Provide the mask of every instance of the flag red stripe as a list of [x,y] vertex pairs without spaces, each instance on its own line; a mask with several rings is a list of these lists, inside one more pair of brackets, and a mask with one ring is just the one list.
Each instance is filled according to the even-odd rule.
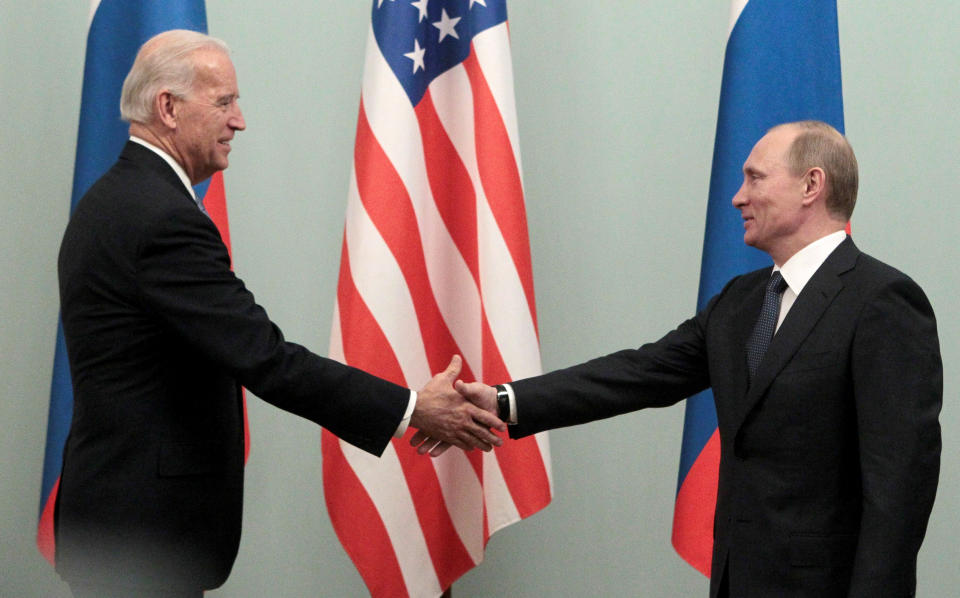
[[[411,495],[441,587],[448,588],[458,576],[475,565],[461,541],[444,503],[439,481],[431,461],[418,455],[405,444],[408,439],[403,439],[396,452],[404,475],[411,487]],[[344,357],[347,362],[388,379],[403,380],[403,375],[385,336],[354,285],[349,266],[350,261],[348,247],[344,241],[338,289]],[[336,495],[340,489],[338,485],[327,490]],[[360,521],[352,521],[351,526],[364,526]],[[376,370],[378,362],[382,369]],[[358,344],[355,339],[364,339]]]
[[[373,595],[395,595],[405,587],[400,567],[385,526],[375,505],[343,454],[336,437],[324,430],[322,443],[324,479],[336,479],[338,484],[325,484],[325,495],[329,516],[341,542]],[[343,242],[337,294],[341,324],[344,359],[348,363],[399,384],[405,384],[402,371],[384,334],[354,285],[345,232]]]
[[414,431],[410,430],[404,440],[398,442],[396,453],[405,476],[410,485],[412,498],[417,514],[438,579],[443,589],[449,588],[458,577],[473,567],[475,563],[461,540],[445,504],[439,480],[430,459],[424,458],[411,449],[407,443]]
[[428,176],[433,199],[455,243],[479,286],[479,268],[476,199],[473,184],[459,154],[445,131],[434,106],[432,95],[429,88],[415,109],[423,144]]
[[[535,438],[531,436],[521,440],[508,440],[494,452],[506,484],[521,517],[525,517],[541,509],[550,502],[550,485],[543,459]],[[483,323],[483,344],[484,372],[491,382],[502,382],[510,379],[509,373],[504,363],[484,314]]]
[[[220,233],[221,238],[231,258],[231,269],[232,267],[232,250],[227,209],[222,171],[218,171],[211,178],[203,202],[204,207]],[[243,415],[244,435],[244,462],[248,460],[251,446],[247,405],[245,388],[241,388],[241,395]]]
[[341,543],[359,571],[372,596],[408,596],[399,563],[379,512],[342,452],[339,439],[324,429],[322,436],[323,470],[324,479],[337,479],[337,485],[327,484],[325,490],[327,510]]
[[403,386],[407,385],[400,365],[385,335],[357,290],[352,277],[346,236],[345,232],[342,247],[342,253],[338,284],[338,301],[341,323],[343,351],[345,362],[375,375]]
[[488,203],[509,250],[524,289],[533,325],[537,329],[534,288],[522,186],[519,170],[507,131],[494,98],[473,50],[463,63],[471,85],[474,101],[475,140],[478,166],[483,187]]
[[222,171],[214,174],[211,178],[205,195],[203,199],[203,204],[209,215],[219,231],[222,239],[229,253],[231,250],[231,245],[224,184]]
[[535,437],[531,436],[506,442],[495,451],[495,455],[521,518],[525,518],[547,506],[551,500],[550,481],[544,463],[544,458]]
[[672,542],[678,554],[692,566],[706,576],[710,577],[712,556],[714,512],[717,497],[720,453],[720,442],[719,431],[715,430],[707,442],[688,473],[677,494],[673,521]]
[[37,545],[39,550],[42,555],[51,565],[55,565],[54,513],[55,503],[58,492],[60,480],[58,476],[43,508],[38,525],[37,538]]
[[[447,365],[452,354],[462,354],[444,321],[431,288],[417,220],[409,195],[399,176],[371,130],[361,101],[355,147],[354,164],[359,195],[367,213],[398,263],[413,301],[428,362],[432,372],[442,371]],[[462,376],[472,380],[473,375],[465,363]]]

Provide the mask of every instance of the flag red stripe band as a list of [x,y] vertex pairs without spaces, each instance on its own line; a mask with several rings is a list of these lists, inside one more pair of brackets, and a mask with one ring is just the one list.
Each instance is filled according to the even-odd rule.
[[445,131],[434,106],[432,94],[429,89],[415,109],[423,144],[427,172],[434,201],[453,240],[467,264],[478,286],[480,282],[477,227],[476,196],[472,182],[456,149]]
[[[408,194],[399,176],[370,129],[362,101],[358,121],[354,160],[357,184],[360,198],[365,210],[397,261],[414,304],[431,371],[443,371],[451,355],[462,353],[446,326],[431,288],[416,217]],[[465,364],[464,378],[473,379],[469,369]]]
[[345,458],[340,447],[340,439],[324,430],[322,437],[323,469],[325,479],[334,478],[338,481],[335,489],[327,487],[324,493],[329,516],[341,542],[367,585],[372,596],[391,596],[408,597],[399,563],[393,550],[391,541],[379,513],[362,484]]
[[516,159],[498,107],[490,90],[475,54],[471,52],[463,64],[469,78],[474,99],[474,113],[477,157],[481,180],[488,203],[512,257],[526,296],[533,325],[537,327],[532,268],[522,186]]
[[672,544],[680,556],[705,576],[709,577],[711,572],[712,550],[712,543],[704,543],[702,538],[713,538],[714,512],[718,488],[720,446],[719,431],[715,431],[698,457],[677,494],[672,535]]

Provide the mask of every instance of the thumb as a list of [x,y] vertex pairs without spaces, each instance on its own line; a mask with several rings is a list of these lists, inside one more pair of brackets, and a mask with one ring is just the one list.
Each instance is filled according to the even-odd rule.
[[462,380],[457,380],[454,384],[454,388],[459,394],[468,399],[474,397],[478,394],[477,387],[480,384],[476,382],[470,383],[466,383]]
[[458,355],[454,354],[448,366],[442,374],[442,377],[450,381],[451,386],[459,375],[462,369],[462,358]]

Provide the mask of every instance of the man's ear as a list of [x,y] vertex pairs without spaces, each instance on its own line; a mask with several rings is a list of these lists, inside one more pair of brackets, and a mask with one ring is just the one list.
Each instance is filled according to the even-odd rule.
[[826,178],[824,170],[820,167],[812,167],[805,174],[803,180],[804,190],[803,188],[804,195],[803,200],[804,204],[811,204],[818,198],[825,197],[826,185]]
[[155,111],[161,124],[172,130],[177,128],[177,122],[178,112],[177,99],[169,90],[163,90],[155,97]]

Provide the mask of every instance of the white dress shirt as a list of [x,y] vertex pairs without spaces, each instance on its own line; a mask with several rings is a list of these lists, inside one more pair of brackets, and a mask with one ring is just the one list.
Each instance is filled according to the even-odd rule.
[[846,232],[842,230],[827,235],[811,243],[793,255],[781,266],[774,266],[774,271],[779,270],[788,285],[782,296],[776,330],[778,330],[799,294],[807,283],[830,255],[846,238]]

